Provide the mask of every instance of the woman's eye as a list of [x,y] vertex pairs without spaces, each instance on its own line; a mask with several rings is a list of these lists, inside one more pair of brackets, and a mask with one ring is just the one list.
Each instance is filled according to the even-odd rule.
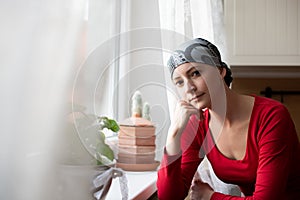
[[181,80],[178,81],[177,82],[176,80],[175,85],[179,87],[183,85],[183,81]]
[[197,71],[193,71],[191,74],[191,77],[196,77],[200,76],[200,72],[196,70]]

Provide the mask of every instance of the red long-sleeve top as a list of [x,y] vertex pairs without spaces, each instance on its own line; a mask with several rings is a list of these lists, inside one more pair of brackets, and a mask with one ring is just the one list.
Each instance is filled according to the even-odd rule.
[[204,155],[209,159],[216,175],[224,182],[238,185],[246,197],[236,197],[215,192],[210,199],[215,200],[259,199],[262,200],[293,200],[300,199],[300,146],[293,122],[286,108],[280,103],[274,100],[268,99],[263,97],[255,96],[255,100],[249,124],[245,157],[241,160],[233,160],[226,157],[220,152],[214,143],[208,127],[209,117],[209,111],[204,112],[205,120],[199,122],[195,117],[192,116],[185,129],[181,139],[181,147],[182,151],[179,155],[169,156],[165,153],[163,157],[161,166],[158,172],[158,179],[157,183],[159,200],[184,199],[187,195],[193,177]]

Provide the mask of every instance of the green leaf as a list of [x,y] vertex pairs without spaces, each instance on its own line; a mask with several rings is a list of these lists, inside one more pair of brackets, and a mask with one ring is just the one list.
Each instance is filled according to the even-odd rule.
[[103,142],[105,141],[105,135],[101,130],[99,133],[100,137],[100,141]]
[[116,121],[112,119],[109,119],[109,129],[113,131],[114,132],[118,132],[119,131],[119,127]]
[[98,118],[99,122],[101,131],[102,130],[105,128],[106,128],[114,132],[115,132],[119,131],[119,127],[116,121],[103,116],[104,117],[100,117]]
[[100,163],[103,159],[103,156],[110,160],[111,161],[113,161],[114,157],[114,154],[112,150],[109,146],[110,145],[104,144],[106,143],[99,142],[97,145],[96,150],[98,154],[99,154],[101,155],[97,156],[99,158],[97,158]]
[[[105,134],[101,131],[99,131],[100,139],[98,143],[96,148],[97,156],[97,164],[100,165],[106,164],[113,161],[114,157],[114,154],[110,146],[105,143]],[[114,132],[115,132],[119,131],[119,127],[116,121],[112,119],[107,118],[109,117],[101,116],[103,117],[98,117],[98,121],[100,130],[102,130],[106,128]]]

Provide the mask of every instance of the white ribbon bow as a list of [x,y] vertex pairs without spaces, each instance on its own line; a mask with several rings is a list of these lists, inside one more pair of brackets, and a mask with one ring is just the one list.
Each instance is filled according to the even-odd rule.
[[113,178],[119,177],[120,188],[121,190],[122,200],[127,200],[128,198],[128,189],[127,182],[128,182],[125,174],[123,170],[119,168],[109,168],[109,169],[97,176],[93,181],[93,183],[97,191],[94,193],[94,197],[98,200],[104,200],[107,194],[111,184]]

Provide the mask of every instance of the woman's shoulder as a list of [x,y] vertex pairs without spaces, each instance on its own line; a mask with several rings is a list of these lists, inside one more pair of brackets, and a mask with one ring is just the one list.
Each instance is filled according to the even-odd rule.
[[255,104],[262,105],[264,105],[269,104],[279,106],[277,105],[282,105],[282,103],[276,100],[269,98],[261,96],[256,95],[252,95],[255,99]]
[[254,95],[255,100],[254,103],[254,110],[256,110],[261,113],[264,112],[272,112],[276,111],[283,112],[281,111],[285,112],[287,111],[286,107],[280,102],[276,100],[270,98],[259,96]]
[[264,121],[267,125],[268,124],[273,121],[290,121],[292,120],[289,112],[287,108],[280,102],[276,100],[269,98],[258,96],[254,96],[255,100],[253,109],[252,114],[252,120],[255,121],[259,121],[262,125]]

